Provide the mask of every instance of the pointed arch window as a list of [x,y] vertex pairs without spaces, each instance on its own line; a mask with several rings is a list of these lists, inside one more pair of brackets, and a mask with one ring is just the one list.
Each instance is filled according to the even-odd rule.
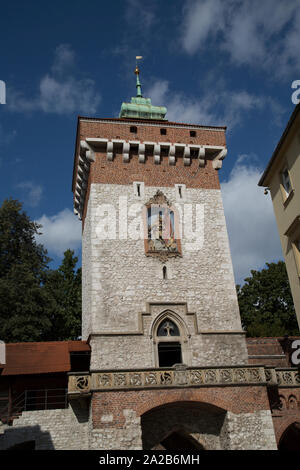
[[182,363],[182,349],[181,345],[182,341],[180,330],[176,323],[169,318],[165,318],[165,319],[161,321],[157,328],[157,334],[156,332],[157,340],[158,362],[159,367],[171,367],[175,364]]

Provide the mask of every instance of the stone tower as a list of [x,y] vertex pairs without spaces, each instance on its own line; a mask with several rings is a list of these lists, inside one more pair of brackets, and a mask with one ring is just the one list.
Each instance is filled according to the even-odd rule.
[[130,103],[123,103],[119,118],[79,118],[78,123],[73,181],[74,209],[82,221],[83,234],[82,255],[83,281],[83,338],[89,341],[92,350],[88,387],[91,394],[91,426],[90,447],[97,449],[203,449],[223,449],[250,448],[276,448],[265,383],[264,367],[249,366],[244,332],[241,326],[218,175],[227,152],[224,127],[206,126],[167,121],[165,108],[151,105],[151,100],[142,96],[139,71],[136,67],[137,93]]

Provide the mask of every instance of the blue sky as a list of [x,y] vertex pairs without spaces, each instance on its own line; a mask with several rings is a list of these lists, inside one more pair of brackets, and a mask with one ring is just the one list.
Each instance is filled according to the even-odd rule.
[[282,258],[271,202],[257,186],[258,179],[272,153],[293,109],[291,83],[300,78],[300,0],[222,1],[218,0],[184,1],[129,0],[106,2],[88,1],[12,2],[1,5],[0,29],[1,45],[0,80],[4,80],[7,87],[7,103],[0,106],[0,203],[8,196],[20,199],[29,215],[44,225],[43,241],[56,266],[68,246],[80,253],[80,224],[72,213],[71,181],[77,116],[117,117],[122,101],[129,99],[135,92],[134,69],[136,55],[142,55],[141,76],[144,96],[151,96],[153,104],[168,106],[168,120],[227,126],[228,153],[220,173],[225,211],[236,278],[239,282],[254,269],[261,268],[265,262]]

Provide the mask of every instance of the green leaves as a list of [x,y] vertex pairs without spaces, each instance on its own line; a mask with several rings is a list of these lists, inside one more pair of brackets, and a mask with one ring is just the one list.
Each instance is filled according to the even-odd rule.
[[61,265],[56,271],[49,271],[45,285],[46,290],[55,303],[55,307],[52,313],[51,322],[52,322],[51,335],[50,339],[57,340],[75,339],[80,335],[81,329],[81,268],[75,270],[78,258],[74,256],[74,251],[68,250],[64,253],[64,258]]
[[36,236],[42,227],[30,220],[25,212],[22,212],[22,205],[18,200],[9,199],[4,201],[0,209],[0,338],[6,342],[40,341],[74,339],[80,335],[81,325],[81,269],[75,270],[78,259],[74,256],[74,252],[67,250],[62,264],[58,270],[49,270],[48,265],[50,259],[45,248],[36,242]]
[[282,260],[277,263],[266,263],[267,268],[258,271],[252,270],[251,277],[246,278],[243,287],[237,285],[237,293],[243,327],[247,330],[247,336],[273,336],[298,335],[299,331],[288,279],[285,264]]

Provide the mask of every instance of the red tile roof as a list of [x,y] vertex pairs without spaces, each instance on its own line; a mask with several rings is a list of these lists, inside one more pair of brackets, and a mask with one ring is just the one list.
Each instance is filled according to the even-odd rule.
[[[90,347],[86,341],[62,341],[56,342],[39,342],[17,343],[12,343],[6,344],[6,364],[0,366],[0,376],[13,375],[36,374],[50,373],[67,372],[71,370],[70,355],[71,352],[86,351],[90,351]],[[1,373],[2,366],[3,368]]]

